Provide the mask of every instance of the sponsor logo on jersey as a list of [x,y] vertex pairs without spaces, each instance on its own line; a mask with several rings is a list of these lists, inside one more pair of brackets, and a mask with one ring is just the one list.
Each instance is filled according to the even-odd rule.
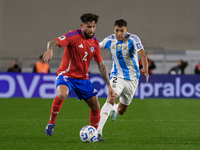
[[92,46],[90,49],[91,52],[94,52],[95,48]]

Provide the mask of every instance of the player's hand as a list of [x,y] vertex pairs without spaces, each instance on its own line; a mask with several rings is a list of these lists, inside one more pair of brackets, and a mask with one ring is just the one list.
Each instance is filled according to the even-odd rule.
[[148,71],[141,71],[141,74],[144,74],[146,77],[146,81],[147,83],[149,79],[149,75]]
[[108,97],[110,98],[114,98],[115,97],[115,93],[112,87],[110,86],[108,86]]
[[49,62],[53,56],[53,51],[54,50],[50,49],[48,50],[44,53],[43,58],[45,62],[49,63]]

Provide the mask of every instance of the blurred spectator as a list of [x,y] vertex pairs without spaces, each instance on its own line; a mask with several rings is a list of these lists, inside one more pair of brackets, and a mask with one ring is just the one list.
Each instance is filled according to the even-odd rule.
[[50,73],[50,69],[49,64],[44,61],[43,56],[42,54],[39,58],[39,61],[36,62],[33,68],[33,72],[40,73]]
[[13,62],[12,66],[9,67],[7,71],[10,72],[21,72],[21,69],[18,63],[18,60],[13,60]]
[[[149,74],[153,74],[153,69],[156,69],[156,66],[153,60],[152,60],[147,57],[149,68]],[[141,59],[139,61],[139,67],[141,71],[143,67]],[[145,51],[146,55],[147,55],[147,54]]]
[[173,75],[178,74],[185,74],[185,68],[187,67],[188,63],[188,62],[181,60],[180,59],[177,63],[177,66],[172,67],[169,71],[168,74],[175,74]]
[[195,74],[200,74],[200,62],[195,66],[195,71],[194,69]]

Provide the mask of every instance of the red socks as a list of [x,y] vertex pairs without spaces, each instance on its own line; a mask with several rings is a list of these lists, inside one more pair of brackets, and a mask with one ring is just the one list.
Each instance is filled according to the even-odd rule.
[[[49,122],[47,123],[51,124],[51,123],[55,124],[56,117],[57,117],[60,110],[64,101],[65,100],[60,99],[58,96],[56,96],[52,104],[51,112],[51,116]],[[97,129],[99,124],[100,118],[100,109],[98,110],[94,110],[90,109],[90,114],[89,118],[90,122],[90,125],[95,127]]]
[[64,101],[64,100],[61,99],[57,96],[56,96],[52,104],[51,113],[51,115],[50,119],[48,123],[50,124],[51,123],[55,124],[55,121],[58,114],[61,108]]
[[89,119],[90,121],[90,125],[95,127],[97,129],[99,124],[100,118],[100,110],[94,110],[90,109],[90,115]]

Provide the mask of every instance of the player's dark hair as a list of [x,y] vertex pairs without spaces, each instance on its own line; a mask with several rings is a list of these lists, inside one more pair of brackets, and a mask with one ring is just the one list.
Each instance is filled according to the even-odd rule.
[[80,16],[81,22],[85,23],[95,21],[96,24],[98,21],[99,16],[95,14],[91,13],[87,13],[85,15],[84,13],[81,17]]
[[123,27],[121,26],[127,27],[127,22],[126,21],[122,19],[119,19],[115,21],[114,26],[114,27],[116,26]]

